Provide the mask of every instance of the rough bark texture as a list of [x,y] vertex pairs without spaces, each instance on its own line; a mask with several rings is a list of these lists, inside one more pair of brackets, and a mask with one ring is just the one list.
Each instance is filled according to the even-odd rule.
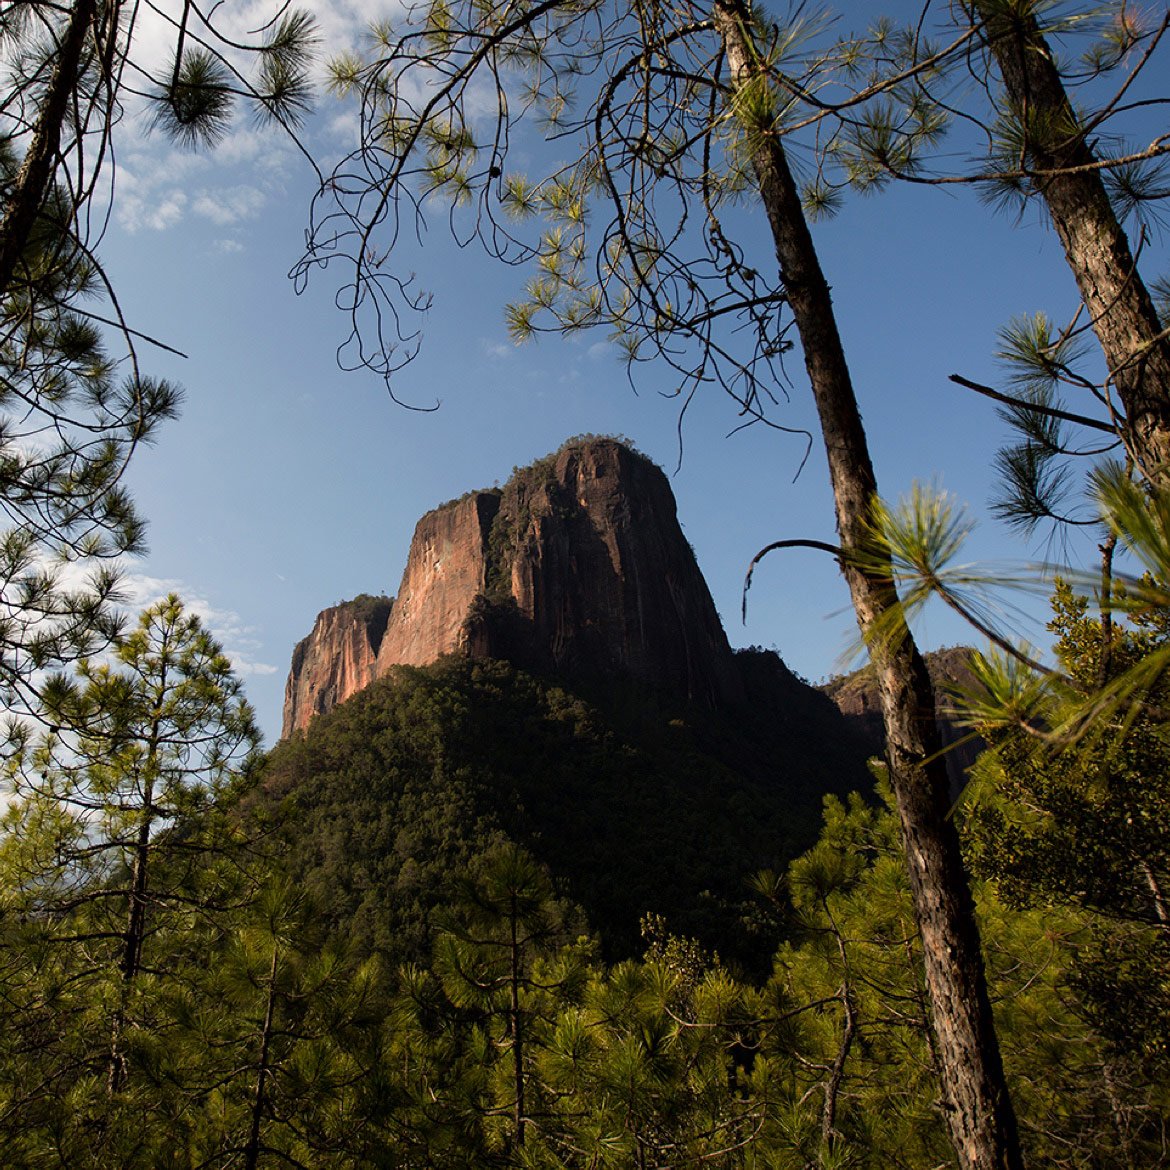
[[[929,674],[909,632],[904,626],[871,647],[870,658],[880,691],[890,777],[898,808],[915,912],[923,942],[926,978],[949,1130],[960,1165],[967,1170],[1021,1167],[1015,1117],[1007,1090],[988,996],[973,905],[953,824],[948,819],[948,783]],[[779,136],[766,129],[753,133],[749,145],[759,191],[768,216],[787,296],[799,333],[821,425],[835,502],[845,575],[863,637],[899,607],[890,576],[877,565],[864,569],[850,562],[849,554],[868,545],[866,527],[877,484],[830,297]],[[758,71],[747,8],[738,0],[716,0],[712,16],[725,50],[733,90],[750,82]]]
[[[967,782],[967,773],[987,744],[979,737],[973,735],[962,722],[953,697],[954,689],[971,689],[977,684],[970,667],[971,650],[961,646],[925,653],[924,658],[935,695],[935,711],[942,738],[952,797],[957,797]],[[880,691],[871,668],[865,666],[850,674],[834,679],[820,688],[855,728],[860,739],[869,745],[870,754],[881,755],[885,742]]]
[[1098,169],[1091,169],[1097,160],[1079,124],[1050,49],[1035,19],[1018,5],[1004,5],[1001,0],[978,0],[971,6],[985,24],[985,40],[999,70],[1010,112],[1027,130],[1026,164],[1048,209],[1109,368],[1111,379],[1125,414],[1123,433],[1130,453],[1148,478],[1165,480],[1170,474],[1170,339],[1165,337],[1146,286],[1139,275],[1126,235],[1118,221]]
[[0,226],[0,297],[8,292],[18,263],[25,250],[36,219],[46,204],[60,153],[62,129],[79,85],[83,49],[96,13],[96,0],[76,0],[57,48],[55,66],[46,91],[33,136],[7,202],[7,208]]

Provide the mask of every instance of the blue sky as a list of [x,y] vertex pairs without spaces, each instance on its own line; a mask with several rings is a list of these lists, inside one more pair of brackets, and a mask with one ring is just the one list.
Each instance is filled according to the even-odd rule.
[[[774,646],[791,667],[815,682],[836,670],[855,628],[833,563],[815,552],[778,553],[759,570],[745,627],[739,620],[740,589],[747,563],[760,546],[780,538],[834,539],[832,510],[819,443],[795,484],[803,443],[759,428],[726,437],[739,422],[729,401],[701,394],[683,423],[683,460],[676,472],[678,408],[665,375],[646,370],[633,394],[619,359],[600,334],[511,346],[501,307],[521,291],[524,274],[452,245],[438,217],[411,265],[435,296],[421,356],[394,383],[401,398],[441,409],[423,414],[395,406],[376,377],[339,371],[334,352],[346,335],[328,271],[298,298],[286,277],[302,250],[313,175],[281,139],[244,127],[208,156],[185,153],[127,127],[120,151],[115,213],[102,253],[131,323],[188,355],[144,354],[147,371],[180,380],[188,394],[182,417],[133,460],[129,484],[151,524],[149,556],[127,567],[138,599],[174,587],[205,613],[237,663],[270,743],[279,732],[281,695],[292,649],[321,609],[360,592],[396,592],[415,522],[427,509],[470,488],[491,485],[578,432],[621,433],[670,471],[682,521],[734,644]],[[1018,224],[983,207],[967,190],[899,187],[871,197],[849,197],[838,216],[813,231],[831,285],[884,496],[897,497],[916,479],[936,481],[969,504],[981,523],[970,548],[973,559],[1033,559],[1038,553],[983,515],[993,482],[991,459],[1007,432],[989,404],[947,383],[950,372],[995,383],[996,330],[1015,315],[1043,310],[1063,322],[1075,309],[1075,291],[1056,240],[1035,218]],[[345,107],[326,102],[305,137],[323,166],[344,147],[351,132]],[[355,36],[360,21],[387,8],[331,5],[327,31],[336,43]],[[787,425],[810,425],[811,405],[798,360],[790,365],[792,404],[776,416]],[[932,612],[919,632],[926,646],[971,640],[956,620]],[[771,257],[761,212],[753,243],[764,265]],[[1156,239],[1146,252],[1145,271],[1156,275],[1165,245]]]

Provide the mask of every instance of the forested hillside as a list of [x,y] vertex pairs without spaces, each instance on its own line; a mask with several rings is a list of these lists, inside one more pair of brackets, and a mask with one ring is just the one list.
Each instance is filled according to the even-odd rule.
[[434,909],[443,902],[446,878],[507,841],[522,846],[555,878],[558,890],[583,910],[610,960],[641,952],[640,920],[649,913],[661,916],[673,932],[695,937],[727,961],[759,971],[768,965],[777,936],[748,885],[758,869],[779,869],[816,838],[824,793],[842,794],[867,784],[863,753],[831,706],[803,693],[797,682],[766,711],[664,710],[629,688],[595,704],[499,661],[450,660],[432,668],[399,668],[273,751],[261,772],[259,804],[283,826],[289,872],[327,913],[334,928],[393,961],[425,959]]
[[[319,1167],[809,1166],[930,1168],[949,1163],[917,936],[889,787],[816,801],[824,755],[796,769],[753,776],[734,764],[752,724],[683,718],[624,699],[609,711],[500,661],[447,660],[429,668],[398,668],[261,759],[246,761],[251,725],[222,655],[176,601],[148,613],[111,668],[88,672],[58,695],[60,714],[89,712],[90,732],[73,747],[53,733],[23,742],[0,860],[5,880],[0,1152],[9,1166],[141,1167],[296,1163]],[[1029,751],[1027,733],[992,727],[962,814],[999,1034],[1030,1164],[1074,1168],[1163,1165],[1169,1113],[1167,942],[1157,894],[1167,874],[1166,746],[1155,720],[1140,718],[1119,741],[1091,743],[1048,762]],[[1100,626],[1066,589],[1053,621],[1070,678],[1094,679],[1100,660]],[[1117,660],[1143,661],[1166,645],[1160,624],[1117,639]]]
[[[890,1170],[1143,1170],[1170,1165],[1170,288],[1166,275],[1168,10],[1116,0],[977,0],[876,9],[842,0],[842,18],[746,0],[425,0],[402,5],[22,0],[0,6],[0,986],[0,1166],[23,1170]],[[602,350],[673,402],[675,461],[692,422],[754,441],[752,489],[727,459],[701,476],[700,504],[735,541],[735,603],[761,597],[763,560],[830,611],[802,557],[835,568],[865,667],[828,687],[858,726],[768,650],[731,652],[662,470],[618,441],[581,441],[422,518],[397,598],[361,594],[295,650],[284,741],[267,753],[242,681],[276,672],[252,654],[255,627],[145,564],[148,515],[166,503],[171,553],[236,585],[246,563],[263,563],[262,607],[287,603],[295,577],[338,564],[324,529],[347,526],[351,548],[379,545],[391,496],[455,454],[422,426],[441,396],[402,392],[436,299],[419,278],[435,225],[450,233],[439,276],[459,310],[431,333],[492,457],[532,420],[595,408]],[[190,388],[195,425],[136,479],[185,398],[169,376],[183,351],[153,329],[180,295],[265,309],[267,260],[248,247],[289,208],[297,181],[306,204],[291,275],[297,293],[325,283],[338,366],[370,377],[407,438],[390,444],[385,417],[322,459],[315,429],[346,414],[295,366],[310,329],[286,322],[236,348],[221,394]],[[821,227],[858,196],[914,191],[915,222],[901,224],[922,288],[875,265],[864,233]],[[977,464],[990,475],[988,517],[1043,550],[1019,563],[982,566],[968,553],[975,523],[959,500],[921,477]],[[468,323],[494,300],[512,342],[547,341],[545,364],[486,379],[503,348]],[[951,689],[918,644],[926,617],[944,611],[981,648],[951,656]],[[934,393],[946,381],[1002,424],[968,431]],[[306,523],[299,507],[332,476],[351,484],[345,507]],[[218,231],[191,247],[148,246],[190,213]],[[978,221],[996,214],[1013,244],[988,276]],[[312,456],[263,460],[259,441],[301,428]],[[884,376],[860,304],[897,334]],[[779,493],[793,475],[818,477],[817,514]],[[252,402],[247,381],[281,369],[293,383]],[[251,511],[265,494],[285,515],[276,540]],[[247,167],[263,186],[215,184],[214,169]]]

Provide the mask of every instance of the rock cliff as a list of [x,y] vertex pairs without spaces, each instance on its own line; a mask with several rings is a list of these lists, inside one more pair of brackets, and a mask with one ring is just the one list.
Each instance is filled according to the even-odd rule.
[[[966,647],[954,647],[928,652],[925,656],[926,664],[935,688],[936,712],[939,718],[952,790],[957,795],[966,782],[966,773],[985,746],[982,740],[969,734],[969,729],[963,726],[955,705],[954,690],[973,689],[977,683],[969,665],[971,650]],[[871,754],[880,755],[884,749],[884,736],[878,688],[869,666],[828,682],[822,689],[846,718]]]
[[502,490],[477,491],[427,514],[418,522],[396,601],[383,600],[375,615],[348,603],[321,613],[310,636],[297,646],[286,690],[283,732],[286,736],[399,664],[424,665],[448,654],[500,658],[576,681],[626,680],[671,698],[714,708],[743,701],[744,685],[704,580],[678,523],[674,498],[665,474],[650,461],[614,439],[593,439],[569,444],[558,453],[515,473]]
[[744,696],[727,639],[705,582],[679,524],[670,484],[658,466],[619,443],[607,439],[573,446],[514,475],[503,490],[491,531],[483,607],[471,615],[467,632],[475,650],[582,682],[627,678],[674,698],[711,707],[739,701]]
[[365,687],[377,677],[376,666],[378,653],[392,608],[391,598],[364,596],[323,611],[318,616],[310,634],[295,646],[285,692],[282,735],[286,737],[295,730],[304,728],[313,716],[331,709]]
[[467,618],[476,598],[484,594],[489,570],[488,550],[492,526],[499,510],[499,492],[476,492],[424,515],[415,528],[403,577],[377,657],[377,676],[383,675],[394,665],[427,665],[443,655],[467,651]]

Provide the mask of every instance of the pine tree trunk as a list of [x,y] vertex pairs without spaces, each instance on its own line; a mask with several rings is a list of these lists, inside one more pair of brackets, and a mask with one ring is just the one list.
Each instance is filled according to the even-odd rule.
[[523,1041],[520,1003],[521,947],[518,934],[519,930],[517,900],[513,894],[510,905],[511,957],[509,1018],[512,1041],[514,1107],[514,1129],[517,1148],[523,1147],[525,1140],[525,1091],[523,1065]]
[[274,1024],[279,954],[279,945],[274,941],[271,959],[264,1020],[262,1026],[260,1051],[257,1060],[257,1071],[250,1116],[249,1136],[245,1151],[245,1170],[256,1170],[261,1152],[262,1121],[267,1105],[266,1091],[269,1073],[270,1050]]
[[57,48],[56,61],[24,160],[7,199],[7,208],[0,226],[0,298],[8,293],[17,265],[25,251],[36,220],[44,207],[51,188],[60,150],[63,125],[68,115],[70,100],[77,92],[81,73],[81,62],[86,39],[95,18],[97,7],[96,0],[75,0]]
[[131,988],[139,972],[146,928],[151,835],[156,813],[154,801],[159,765],[160,719],[157,712],[167,688],[167,667],[162,665],[156,695],[156,710],[146,742],[146,751],[141,777],[143,788],[140,820],[137,829],[128,901],[126,927],[123,934],[120,966],[121,978],[119,1001],[112,1027],[111,1054],[108,1072],[108,1089],[111,1094],[120,1091],[126,1077],[126,1063],[121,1044],[125,1023],[125,1011]]
[[1130,455],[1149,480],[1170,480],[1170,338],[1163,336],[1158,316],[1106,191],[1093,149],[1083,133],[1048,45],[1028,7],[996,0],[973,0],[972,8],[984,23],[984,39],[1000,72],[1010,113],[1026,131],[1025,163],[1048,210],[1102,350],[1125,415],[1123,433]]
[[[865,569],[850,561],[850,553],[866,545],[866,527],[877,483],[826,283],[779,136],[766,129],[755,134],[750,146],[753,169],[771,228],[786,294],[800,337],[826,448],[846,580],[863,637],[880,622],[896,621],[890,637],[873,643],[869,652],[880,690],[891,783],[895,793],[915,913],[923,944],[926,980],[950,1137],[963,1170],[1015,1170],[1022,1166],[1015,1116],[1007,1089],[987,990],[973,905],[953,823],[948,819],[949,791],[930,678],[910,633],[898,617],[899,605],[890,569],[867,562]],[[759,68],[744,0],[715,0],[712,16],[726,54],[733,91],[750,82]]]
[[141,818],[138,826],[131,872],[126,925],[122,938],[122,955],[119,965],[121,980],[118,1005],[112,1022],[110,1058],[107,1080],[108,1091],[113,1094],[121,1090],[126,1078],[126,1061],[122,1046],[122,1036],[125,1028],[126,1006],[131,989],[139,971],[146,928],[147,897],[149,886],[150,838],[154,812],[153,801],[154,785],[152,776],[158,730],[157,723],[152,731],[151,748],[148,754],[148,776],[145,782]]

